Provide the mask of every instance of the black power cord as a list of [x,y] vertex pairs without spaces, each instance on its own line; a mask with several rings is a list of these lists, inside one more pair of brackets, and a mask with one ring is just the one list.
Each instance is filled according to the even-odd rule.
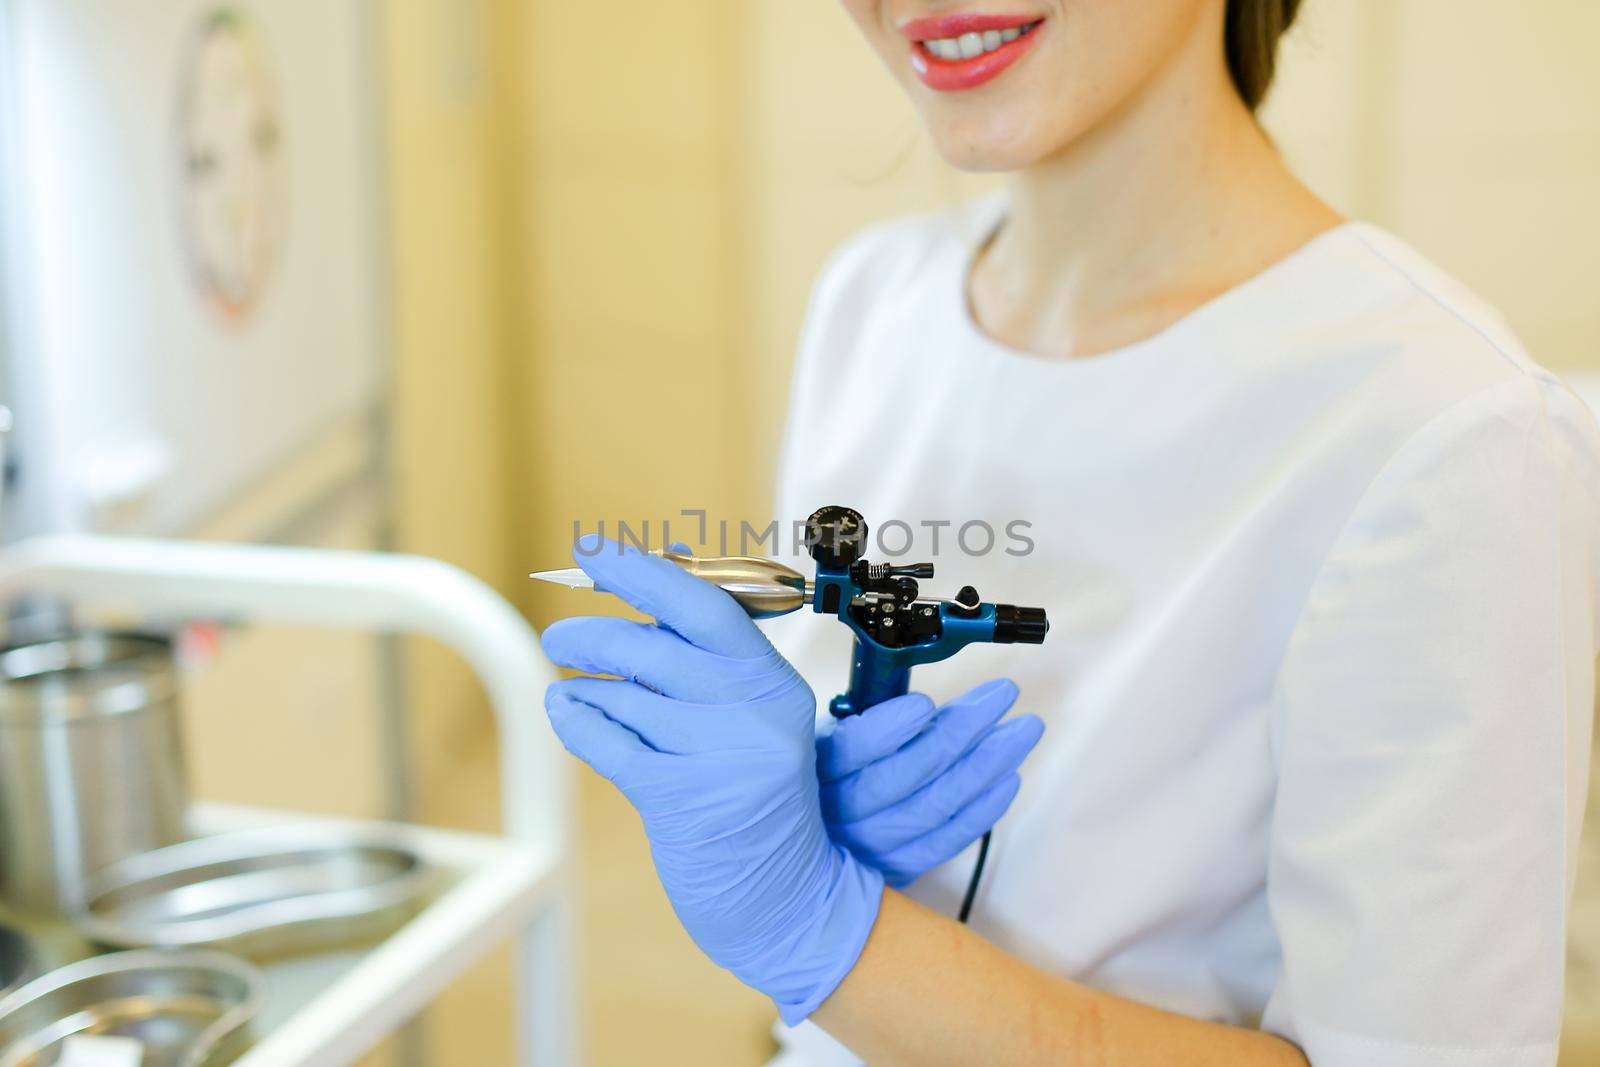
[[979,851],[968,886],[959,911],[958,921],[963,924],[967,923],[974,904],[977,892],[984,869],[991,842],[991,832],[985,832],[981,840]]

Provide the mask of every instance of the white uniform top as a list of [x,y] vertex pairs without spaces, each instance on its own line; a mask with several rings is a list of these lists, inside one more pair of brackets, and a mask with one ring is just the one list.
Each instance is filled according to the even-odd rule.
[[[980,645],[913,673],[913,687],[943,699],[996,675],[1017,680],[1022,708],[1049,724],[1014,807],[999,825],[972,925],[1001,948],[1049,972],[1174,1012],[1285,1034],[1319,1067],[1554,1065],[1562,1004],[1564,934],[1590,753],[1600,564],[1600,432],[1582,402],[1526,355],[1495,313],[1398,239],[1368,224],[1345,224],[1152,338],[1097,358],[1047,359],[1004,347],[974,326],[963,292],[972,254],[1004,209],[992,200],[970,209],[872,228],[837,253],[817,286],[800,350],[780,479],[779,516],[787,523],[826,503],[853,506],[885,534],[870,559],[917,539],[897,560],[937,563],[923,591],[950,595],[969,582],[988,600],[1048,608],[1052,627],[1045,645]],[[843,687],[849,663],[848,631],[799,614],[771,623],[772,635],[825,699]],[[953,913],[975,856],[972,850],[916,883],[911,895]],[[785,1037],[787,1064],[856,1062],[809,1023]]]

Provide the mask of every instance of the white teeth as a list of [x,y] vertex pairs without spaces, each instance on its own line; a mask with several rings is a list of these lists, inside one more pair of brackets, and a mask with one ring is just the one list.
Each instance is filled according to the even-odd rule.
[[955,38],[927,39],[922,42],[924,48],[935,57],[950,61],[969,59],[997,49],[1006,44],[1016,40],[1031,27],[1012,27],[1002,30],[991,30],[980,32],[970,32]]

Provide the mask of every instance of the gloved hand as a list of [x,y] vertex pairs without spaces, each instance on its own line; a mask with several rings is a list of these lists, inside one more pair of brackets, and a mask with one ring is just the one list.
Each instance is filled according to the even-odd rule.
[[813,1012],[853,967],[877,917],[884,877],[829,839],[820,808],[814,744],[815,697],[728,594],[666,561],[612,544],[589,541],[576,552],[577,563],[603,588],[657,619],[654,625],[600,617],[565,619],[544,632],[543,648],[559,664],[617,679],[576,678],[553,684],[545,697],[551,722],[566,747],[619,787],[642,816],[659,877],[681,922],[708,957],[775,1001],[785,1022],[794,1025]]
[[926,695],[913,693],[884,702],[862,714],[837,721],[832,731],[816,738],[822,809],[829,835],[864,863],[882,872],[889,886],[904,887],[931,868],[952,859],[991,828],[1006,811],[1020,788],[1019,766],[1041,738],[1045,724],[1035,716],[1020,716],[995,726],[1018,698],[1015,684],[1004,678],[983,684],[938,709]]

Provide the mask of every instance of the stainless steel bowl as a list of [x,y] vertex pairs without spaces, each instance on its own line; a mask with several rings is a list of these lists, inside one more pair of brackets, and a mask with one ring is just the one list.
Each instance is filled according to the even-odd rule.
[[87,959],[50,972],[0,1000],[0,1067],[45,1067],[56,1062],[67,1039],[81,1035],[129,1037],[140,1042],[144,1051],[141,1067],[220,1067],[237,1058],[249,1045],[249,1024],[261,1008],[263,980],[253,967],[219,952],[131,951]]
[[10,926],[0,925],[0,999],[10,993],[32,977],[36,967],[36,961],[30,940],[18,930]]
[[86,912],[77,919],[80,930],[93,941],[115,947],[213,947],[258,960],[369,943],[391,933],[416,913],[431,881],[431,873],[399,834],[389,831],[300,824],[242,831],[196,839],[131,858],[106,870],[91,883]]

